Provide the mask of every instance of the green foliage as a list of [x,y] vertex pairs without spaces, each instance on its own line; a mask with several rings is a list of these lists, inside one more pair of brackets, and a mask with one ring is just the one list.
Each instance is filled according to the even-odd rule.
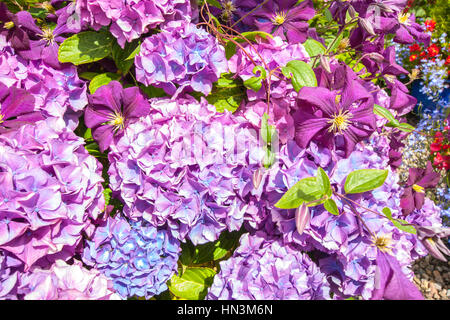
[[[241,37],[237,37],[233,38],[234,41],[238,43],[254,42],[258,38],[256,37],[260,37],[264,39],[272,38],[274,37],[270,34],[262,31],[253,31],[249,32],[245,32],[241,33]],[[229,40],[225,45],[225,48],[226,58],[229,59],[237,52],[237,46],[234,42]]]
[[[256,77],[252,77],[248,79],[242,84],[249,89],[251,89],[256,92],[260,90],[262,86],[262,81],[267,78],[267,73],[263,66],[256,66],[252,69],[253,74],[257,75]],[[259,71],[259,77],[257,74]]]
[[319,42],[313,39],[309,38],[303,44],[303,45],[308,53],[309,56],[312,57],[318,56],[320,54],[324,54],[326,50],[326,48]]
[[114,37],[109,32],[103,31],[96,32],[92,31],[86,31],[74,35],[68,38],[60,45],[58,53],[59,61],[63,63],[68,62],[78,65],[97,61],[102,59],[111,54],[112,46]]
[[324,207],[326,210],[334,215],[339,215],[339,211],[336,202],[332,199],[327,199],[324,203]]
[[209,103],[215,106],[218,112],[224,112],[224,110],[228,110],[233,112],[236,111],[239,106],[246,95],[245,92],[245,88],[242,81],[238,78],[233,78],[234,74],[230,73],[223,73],[216,83],[215,81],[212,91],[206,98]]
[[120,75],[113,73],[108,73],[110,72],[102,74],[97,75],[93,78],[92,79],[89,85],[89,90],[91,94],[94,94],[96,90],[100,87],[109,83],[114,80],[118,80],[122,77]]
[[117,67],[123,74],[127,74],[130,69],[133,65],[135,56],[139,53],[140,49],[140,42],[137,40],[130,42],[126,42],[124,48],[121,48],[117,41],[113,42],[111,54],[114,61]]
[[207,293],[207,289],[211,286],[213,282],[213,278],[216,273],[213,269],[209,268],[201,267],[187,267],[184,271],[180,276],[175,275],[169,280],[167,284],[170,291],[173,294],[177,297],[184,299],[193,300],[203,300]]
[[235,231],[231,232],[225,231],[220,236],[218,240],[211,242],[195,246],[190,242],[180,244],[182,248],[182,253],[180,257],[180,262],[185,266],[190,266],[202,264],[220,260],[224,258],[227,254],[231,254],[231,250],[235,248],[238,245],[239,239],[243,232],[241,231]]
[[346,193],[350,194],[357,193],[361,193],[375,189],[383,185],[388,175],[388,170],[374,169],[363,169],[359,170],[356,170],[352,172],[347,176],[344,187]]
[[314,72],[312,68],[306,63],[302,61],[298,60],[292,60],[287,63],[286,66],[281,68],[283,74],[286,78],[291,79],[294,89],[298,92],[303,86],[310,87],[317,87],[317,80]]
[[401,123],[396,119],[395,118],[389,110],[376,104],[374,106],[374,113],[390,121],[385,125],[388,127],[393,127],[406,132],[411,132],[415,130],[415,128],[407,123]]
[[396,227],[400,230],[413,234],[417,234],[417,232],[415,228],[406,221],[402,219],[395,219],[392,217],[392,213],[390,209],[386,207],[381,211],[385,214],[385,215],[394,225]]
[[[316,177],[307,177],[299,181],[285,193],[279,201],[274,206],[281,209],[291,209],[299,207],[302,203],[314,201],[319,200],[323,196],[321,184],[318,183]],[[317,205],[317,203],[313,205]]]

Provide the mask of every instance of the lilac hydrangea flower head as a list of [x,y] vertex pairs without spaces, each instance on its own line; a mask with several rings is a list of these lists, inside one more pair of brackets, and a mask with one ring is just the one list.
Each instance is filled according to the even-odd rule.
[[[136,71],[136,79],[147,86],[151,85],[162,88],[170,95],[186,87],[207,95],[211,92],[213,82],[217,81],[221,74],[227,71],[227,63],[224,49],[212,35],[193,24],[180,21],[172,21],[162,28],[162,32],[146,38],[142,43],[139,54],[135,57]],[[181,86],[177,89],[176,85]]]
[[17,288],[19,284],[20,276],[23,270],[23,266],[21,261],[17,259],[12,255],[5,252],[0,249],[0,300],[17,300]]
[[126,219],[120,217],[110,218],[97,228],[90,241],[88,241],[83,254],[83,261],[88,265],[93,266],[113,282],[113,286],[117,293],[124,299],[135,296],[149,298],[168,289],[166,283],[176,271],[178,258],[181,251],[179,241],[172,237],[168,230],[160,230],[144,221],[128,223]]
[[92,221],[97,219],[105,209],[101,174],[103,166],[83,148],[84,140],[76,136],[72,131],[67,129],[63,119],[51,118],[32,125],[24,125],[19,129],[0,135],[0,176],[2,187],[0,191],[1,232],[0,239],[0,249],[14,255],[23,262],[25,271],[38,262],[45,266],[46,260],[51,261],[58,257],[69,257],[73,255],[82,238],[82,233],[91,234]]
[[258,135],[242,117],[233,117],[230,112],[219,113],[203,99],[199,102],[192,97],[188,99],[151,99],[152,113],[129,126],[117,143],[111,146],[111,151],[108,155],[111,165],[109,170],[111,190],[119,195],[125,204],[124,214],[134,220],[144,219],[156,226],[167,226],[179,240],[184,240],[187,236],[196,244],[217,240],[219,233],[228,227],[229,231],[239,230],[244,220],[244,216],[247,206],[243,199],[248,193],[246,185],[250,184],[253,171],[260,166],[263,154],[258,141]]
[[80,261],[74,260],[73,264],[68,264],[62,260],[58,260],[48,269],[35,268],[30,272],[22,275],[20,280],[21,282],[18,290],[25,300],[120,300],[119,295],[113,290],[111,281],[109,280],[96,269],[86,269]]
[[93,137],[98,141],[101,152],[107,150],[114,138],[120,135],[129,123],[143,116],[147,115],[150,111],[150,107],[147,101],[138,87],[131,87],[123,89],[121,84],[117,81],[111,81],[110,83],[97,89],[95,93],[89,97],[89,104],[85,112],[85,123],[88,128],[92,128]]
[[58,69],[56,69],[47,64],[41,59],[31,61],[22,57],[17,55],[15,51],[6,40],[4,36],[0,34],[0,82],[6,86],[12,91],[17,89],[26,90],[34,99],[33,111],[39,113],[45,118],[56,117],[64,119],[71,129],[75,129],[78,124],[78,113],[87,105],[86,83],[78,78],[77,70],[75,66],[71,65],[65,65]]
[[108,1],[97,1],[79,0],[69,4],[57,12],[58,18],[58,25],[64,25],[73,32],[78,32],[90,27],[97,30],[108,25],[110,31],[117,39],[120,46],[124,48],[125,42],[130,42],[135,39],[148,32],[149,30],[173,20],[181,20],[186,21],[190,20],[192,13],[191,4],[189,0],[180,0],[154,1],[149,0],[139,1],[126,1],[122,0]]
[[244,234],[241,238],[239,246],[231,258],[220,263],[221,270],[214,278],[214,282],[208,293],[207,299],[243,300],[319,300],[330,299],[329,287],[324,275],[313,261],[304,253],[284,244],[279,240],[267,238],[265,236]]

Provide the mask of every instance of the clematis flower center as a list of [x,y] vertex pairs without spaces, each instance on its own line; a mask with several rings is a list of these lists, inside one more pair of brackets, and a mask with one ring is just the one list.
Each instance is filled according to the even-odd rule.
[[4,115],[0,113],[0,124],[4,122]]
[[233,1],[225,1],[223,4],[222,19],[227,20],[228,20],[232,17],[233,13],[236,9],[236,8],[234,5]]
[[281,25],[286,21],[287,15],[285,12],[277,12],[273,18],[271,20],[274,26],[275,25]]
[[420,186],[416,184],[415,183],[412,187],[414,191],[418,192],[419,193],[424,193],[425,191],[424,192],[424,187]]
[[15,22],[10,21],[8,23],[7,21],[4,25],[5,28],[7,29],[11,29],[15,26],[14,23]]
[[114,114],[110,116],[110,121],[108,121],[108,124],[113,126],[114,127],[114,131],[116,132],[120,130],[124,129],[124,118],[122,114],[115,112]]
[[49,28],[45,28],[44,27],[43,32],[40,36],[47,41],[48,44],[52,44],[54,42],[54,38],[53,31]]
[[399,13],[398,15],[398,19],[399,23],[403,24],[407,26],[409,26],[411,24],[409,20],[409,18],[411,14],[409,13]]
[[386,236],[373,237],[372,241],[375,246],[383,252],[390,252],[392,248],[391,249],[392,244],[392,240],[390,236],[384,235]]
[[328,132],[333,132],[335,135],[338,131],[341,135],[343,133],[342,132],[346,130],[351,122],[351,121],[348,120],[352,118],[352,114],[347,110],[343,112],[340,110],[338,114],[334,114],[332,118],[327,121],[331,125],[329,129],[328,128]]

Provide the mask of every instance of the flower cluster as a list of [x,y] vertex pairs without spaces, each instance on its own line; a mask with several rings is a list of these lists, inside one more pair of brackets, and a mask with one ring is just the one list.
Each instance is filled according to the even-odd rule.
[[0,178],[2,187],[0,191],[0,216],[1,224],[0,249],[15,256],[23,262],[25,271],[36,264],[46,266],[48,262],[60,258],[71,257],[77,250],[83,235],[92,233],[93,221],[99,217],[105,208],[101,175],[102,165],[83,148],[84,141],[67,129],[62,119],[52,118],[33,125],[24,125],[20,129],[0,135]]
[[111,189],[118,194],[125,204],[124,213],[133,220],[143,218],[155,226],[168,226],[177,239],[183,240],[186,236],[196,244],[216,240],[221,232],[226,229],[230,231],[237,230],[242,226],[247,205],[242,199],[247,195],[254,169],[259,167],[263,152],[258,147],[257,132],[248,127],[248,123],[242,118],[233,116],[228,112],[223,114],[216,112],[215,107],[203,100],[199,103],[194,98],[172,100],[166,99],[153,99],[151,103],[152,113],[127,127],[123,135],[112,148],[108,156],[111,164],[109,171]]
[[[0,83],[7,87],[10,95],[21,90],[23,94],[29,96],[22,103],[17,106],[15,111],[23,114],[27,113],[23,121],[32,122],[37,120],[36,115],[40,118],[58,117],[65,120],[69,128],[75,129],[78,124],[79,113],[83,110],[87,103],[86,83],[80,80],[78,76],[76,67],[72,65],[64,65],[57,69],[54,68],[41,59],[29,60],[17,55],[15,51],[11,46],[4,36],[0,34]],[[9,116],[14,117],[19,114],[14,113],[9,115],[2,113],[0,123],[0,128],[2,122]],[[2,95],[2,100],[6,97]],[[30,113],[34,113],[31,117]]]
[[186,88],[208,95],[212,89],[212,83],[218,80],[221,74],[227,71],[227,65],[224,48],[218,43],[216,39],[204,30],[191,23],[179,21],[172,21],[165,26],[160,33],[146,38],[143,42],[139,53],[136,57],[136,79],[147,86],[151,85],[162,88],[169,94],[172,95]]
[[330,299],[330,289],[325,274],[321,272],[318,266],[305,254],[290,246],[284,244],[279,240],[267,238],[264,234],[250,236],[246,233],[240,240],[240,244],[231,258],[220,263],[221,270],[219,274],[215,276],[213,284],[209,291],[207,299],[245,300],[318,300]]
[[88,241],[83,253],[83,261],[88,265],[94,267],[112,281],[115,291],[124,299],[135,296],[149,298],[168,289],[166,283],[177,270],[177,262],[180,250],[179,242],[171,236],[167,230],[159,230],[145,222],[135,222],[129,223],[123,218],[117,216],[113,218],[108,218],[105,222],[98,226],[90,241]]
[[98,30],[103,27],[108,26],[110,31],[117,39],[120,46],[124,47],[125,43],[138,38],[152,29],[164,23],[174,20],[181,20],[185,21],[191,17],[192,12],[191,5],[189,0],[183,0],[153,1],[149,0],[141,1],[126,1],[122,0],[112,1],[94,1],[83,0],[73,2],[58,11],[58,24],[65,25],[67,29],[73,32],[78,32],[89,27]]
[[58,260],[48,269],[35,268],[31,273],[24,274],[21,278],[20,286],[18,289],[19,294],[22,295],[24,300],[116,300],[120,299],[112,288],[112,283],[96,269],[86,269],[80,261],[75,261],[70,265],[62,260]]

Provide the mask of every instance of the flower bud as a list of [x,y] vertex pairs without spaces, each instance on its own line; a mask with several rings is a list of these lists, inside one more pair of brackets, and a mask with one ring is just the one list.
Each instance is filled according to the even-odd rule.
[[324,56],[325,55],[320,55],[320,61],[321,65],[324,69],[326,72],[331,73],[331,69],[328,57]]
[[309,209],[306,204],[303,203],[301,206],[296,209],[295,216],[295,221],[297,230],[300,235],[302,234],[306,226],[309,225],[310,218],[311,218]]
[[262,168],[258,168],[253,174],[252,179],[253,185],[255,189],[258,189],[261,183],[264,173]]
[[377,62],[383,62],[385,60],[383,56],[381,54],[374,52],[371,53],[370,54],[369,52],[368,57],[371,59]]
[[365,31],[371,35],[376,36],[376,34],[371,23],[366,19],[362,18],[359,19],[360,25]]

